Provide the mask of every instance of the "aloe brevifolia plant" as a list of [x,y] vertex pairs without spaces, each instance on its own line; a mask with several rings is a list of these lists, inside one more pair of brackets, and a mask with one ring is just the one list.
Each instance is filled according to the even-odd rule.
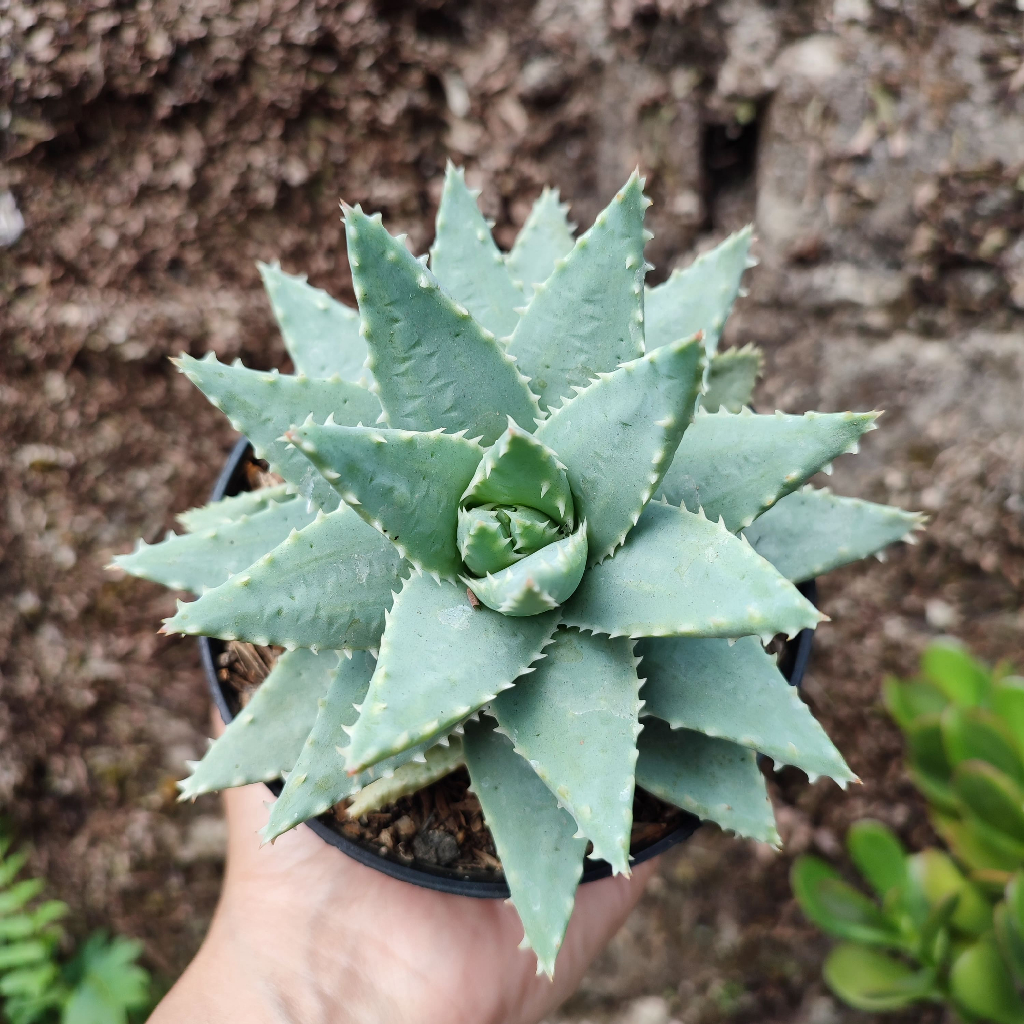
[[509,255],[500,253],[460,171],[448,168],[430,257],[418,258],[359,208],[343,208],[358,314],[274,265],[260,268],[296,374],[268,373],[182,356],[177,365],[252,443],[284,484],[185,513],[185,533],[116,560],[126,571],[201,595],[164,623],[164,631],[286,647],[268,679],[181,786],[183,796],[285,776],[263,835],[269,840],[351,796],[360,814],[466,765],[539,968],[552,973],[587,850],[628,874],[634,786],[747,837],[778,841],[756,751],[843,784],[855,776],[761,645],[815,626],[822,617],[793,583],[879,550],[919,525],[914,514],[799,487],[874,427],[875,412],[757,416],[746,407],[761,360],[756,350],[717,353],[717,343],[749,261],[750,229],[743,230],[658,287],[645,288],[643,181],[635,173],[588,230],[575,240],[556,193],[542,194]]

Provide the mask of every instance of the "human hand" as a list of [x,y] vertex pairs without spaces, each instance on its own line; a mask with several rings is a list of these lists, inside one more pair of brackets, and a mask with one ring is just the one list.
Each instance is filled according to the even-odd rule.
[[242,1022],[256,1024],[535,1024],[573,992],[587,967],[625,920],[654,869],[652,862],[637,866],[631,878],[609,878],[581,886],[553,982],[537,974],[534,954],[517,948],[523,931],[514,908],[503,901],[452,896],[404,883],[352,860],[301,826],[261,849],[258,830],[266,820],[267,788],[258,784],[225,792],[229,839],[226,877],[211,929],[197,957],[151,1017],[151,1024]]

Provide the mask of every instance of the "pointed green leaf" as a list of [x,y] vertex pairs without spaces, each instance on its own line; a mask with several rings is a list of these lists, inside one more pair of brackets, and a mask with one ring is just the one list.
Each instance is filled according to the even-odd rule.
[[542,283],[536,283],[532,297],[508,344],[545,409],[554,406],[559,398],[570,397],[572,385],[585,386],[597,373],[611,371],[621,363],[638,358],[644,353],[643,282],[647,266],[643,256],[644,240],[643,217],[649,201],[642,193],[643,180],[635,173],[565,258],[556,262],[554,272]]
[[897,924],[888,919],[876,903],[843,881],[832,867],[817,857],[806,855],[797,858],[792,867],[790,878],[793,892],[803,912],[814,924],[831,935],[858,942],[899,948],[903,945]]
[[780,841],[775,824],[773,810],[753,751],[726,741],[687,730],[674,730],[658,719],[649,717],[642,721],[643,728],[638,741],[639,756],[636,767],[636,783],[657,797],[737,834],[778,845]]
[[579,825],[580,833],[593,842],[593,856],[610,862],[614,873],[630,873],[628,868],[640,700],[636,664],[631,643],[559,628],[551,646],[546,649],[533,674],[497,697],[491,707],[502,731],[513,741],[516,752],[525,758]]
[[536,659],[556,628],[557,612],[512,619],[484,607],[473,608],[463,588],[414,572],[395,600],[381,644],[379,658],[362,711],[351,733],[351,744],[346,754],[349,771],[358,771],[445,732],[514,683]]
[[512,278],[522,282],[528,295],[532,295],[534,285],[546,281],[553,271],[557,260],[567,255],[574,248],[573,230],[575,226],[567,222],[568,204],[561,204],[558,190],[545,188],[536,200],[506,259],[508,272]]
[[195,763],[191,775],[179,784],[180,800],[192,799],[201,794],[276,779],[292,768],[315,721],[318,701],[326,692],[338,662],[338,652],[325,651],[318,655],[304,648],[283,654],[247,704],[232,721],[199,762]]
[[1024,1024],[1024,1002],[1014,986],[1013,980],[1000,954],[993,936],[986,936],[962,952],[953,963],[950,972],[950,990],[956,1002],[971,1014],[996,1024]]
[[393,775],[375,780],[359,791],[348,808],[348,817],[355,818],[379,810],[405,796],[411,795],[445,777],[464,763],[462,741],[457,737],[453,737],[446,743],[438,743],[425,751],[422,761],[412,760],[397,768]]
[[984,761],[1000,770],[1020,785],[1024,785],[1024,766],[1016,749],[1013,737],[1001,720],[993,713],[981,708],[961,708],[951,705],[942,713],[941,722],[944,746],[950,763],[954,767],[963,761],[974,759]]
[[268,460],[271,469],[282,477],[317,508],[332,512],[340,504],[337,494],[304,457],[281,438],[291,425],[304,422],[311,414],[319,423],[332,414],[336,423],[375,423],[380,414],[379,402],[368,390],[340,379],[322,380],[281,375],[276,370],[268,373],[220,363],[211,355],[200,361],[183,354],[175,363],[185,374],[252,444],[256,456]]
[[197,594],[222,583],[232,575],[246,568],[286,538],[293,529],[302,529],[315,519],[316,512],[308,510],[307,501],[295,496],[279,504],[272,503],[262,511],[197,532],[169,536],[159,544],[149,545],[140,540],[132,553],[114,557],[113,563],[131,575]]
[[708,370],[707,390],[700,400],[701,407],[711,414],[723,407],[730,412],[737,413],[750,403],[756,382],[761,373],[763,358],[760,350],[751,344],[738,349],[732,349],[717,353],[711,358]]
[[522,423],[531,423],[539,413],[537,401],[513,362],[491,332],[476,322],[467,310],[443,292],[430,272],[383,228],[378,215],[370,219],[358,208],[346,208],[345,219],[350,263],[362,320],[362,332],[368,348],[368,367],[376,379],[377,391],[390,427],[418,430],[441,428],[454,432],[466,429],[470,437],[481,436],[484,444],[490,444],[504,431],[508,415]]
[[51,956],[49,944],[43,941],[33,939],[0,946],[0,972],[4,972],[44,961]]
[[814,777],[827,774],[842,785],[857,779],[797,693],[778,670],[774,659],[764,651],[756,637],[743,637],[730,646],[729,640],[651,637],[639,641],[636,652],[642,659],[640,674],[647,679],[642,691],[646,712],[666,721],[674,728],[684,728],[729,740],[771,757],[777,766],[795,765]]
[[236,495],[211,502],[204,506],[191,509],[176,515],[177,521],[189,532],[198,532],[205,529],[212,529],[221,524],[234,521],[246,515],[252,515],[265,509],[272,503],[280,503],[290,498],[289,485],[281,484],[270,487],[266,487],[253,491],[243,491]]
[[457,540],[459,500],[484,453],[476,443],[458,435],[443,434],[440,430],[427,433],[401,430],[311,424],[291,430],[289,437],[363,519],[385,535],[408,560],[418,567],[454,580],[461,570],[461,557]]
[[440,284],[451,296],[466,307],[478,323],[501,339],[511,334],[519,320],[516,308],[524,306],[526,301],[522,288],[510,276],[503,256],[494,242],[490,229],[477,204],[478,192],[470,191],[466,185],[463,168],[457,168],[449,161],[436,221],[436,237],[430,253],[430,268]]
[[366,345],[360,334],[360,320],[358,312],[332,298],[326,291],[308,285],[305,275],[294,276],[282,271],[279,264],[257,263],[259,270],[287,349],[298,372],[315,379],[326,379],[338,374],[344,379],[367,387],[371,382],[371,376],[364,366],[367,354]]
[[906,853],[898,838],[882,823],[869,819],[862,819],[851,826],[847,834],[846,841],[851,858],[865,879],[880,897],[884,897],[893,890],[906,884],[907,876]]
[[42,892],[45,887],[45,882],[41,879],[26,879],[11,886],[0,892],[0,915],[7,915],[19,910]]
[[346,769],[343,749],[349,743],[344,727],[353,725],[359,715],[356,707],[364,700],[376,663],[367,651],[355,651],[350,658],[342,657],[331,679],[326,695],[319,700],[314,723],[288,775],[282,793],[272,806],[269,821],[261,833],[266,843],[299,824],[321,814],[370,783],[387,775],[421,752],[419,748],[414,748],[395,758],[383,761],[358,775],[350,776]]
[[469,485],[462,497],[462,504],[467,508],[485,504],[524,505],[544,512],[552,519],[571,529],[574,524],[574,503],[565,468],[551,449],[540,440],[510,421],[507,429],[484,454]]
[[842,1000],[855,1008],[871,1012],[881,1012],[898,1010],[927,998],[936,998],[941,995],[935,984],[934,970],[925,968],[916,970],[905,963],[877,950],[856,943],[842,943],[830,952],[823,969],[825,979],[832,991]]
[[878,413],[846,413],[826,414],[811,412],[798,416],[779,414],[759,416],[746,409],[735,415],[723,410],[711,415],[700,409],[682,440],[660,490],[670,503],[696,511],[701,507],[709,518],[717,520],[722,516],[731,532],[748,527],[756,517],[843,453],[857,451],[859,437],[873,426]]
[[753,228],[747,226],[729,237],[714,249],[698,257],[690,266],[676,271],[662,284],[646,290],[645,305],[645,342],[648,352],[703,329],[708,354],[714,354],[724,325],[739,291],[743,272],[750,265],[748,257]]
[[929,644],[922,656],[921,666],[924,677],[938,687],[956,704],[962,706],[973,706],[986,703],[989,697],[992,683],[990,674],[982,664],[974,659],[961,643],[950,637]]
[[510,530],[506,525],[508,516],[494,509],[476,508],[468,510],[460,508],[458,512],[457,541],[460,554],[464,563],[469,570],[482,576],[489,572],[497,572],[523,557],[515,552]]
[[566,466],[578,517],[588,521],[591,564],[602,561],[621,544],[658,487],[688,424],[700,382],[703,359],[699,340],[680,341],[604,375],[556,410],[539,425],[535,436],[549,446]]
[[509,508],[503,510],[509,521],[509,529],[515,552],[519,555],[531,554],[541,548],[558,540],[560,536],[557,526],[544,514],[525,507]]
[[803,628],[812,628],[824,617],[744,541],[704,517],[670,505],[650,503],[621,549],[610,559],[589,569],[572,598],[561,609],[564,623],[613,636],[658,636],[735,637],[756,634],[766,640],[778,632],[793,636]]
[[809,485],[779,499],[777,503],[762,514],[744,532],[752,545],[785,576],[795,582],[811,579],[841,566],[879,552],[890,544],[900,540],[911,540],[913,531],[923,527],[924,517],[895,507],[834,495],[827,489],[816,489]]
[[969,760],[958,765],[953,776],[953,785],[957,795],[963,803],[981,822],[1002,833],[1018,843],[1024,843],[1024,790],[1005,774],[986,762],[978,760]]
[[587,529],[584,521],[575,533],[543,548],[498,572],[479,579],[466,576],[459,577],[484,605],[504,615],[512,617],[532,616],[555,608],[572,595],[584,574],[587,558]]
[[586,840],[576,837],[577,826],[570,814],[558,806],[555,798],[526,761],[516,754],[510,741],[482,723],[468,723],[464,743],[465,754],[474,793],[478,798],[501,861],[512,899],[525,930],[524,944],[536,952],[539,968],[551,977],[573,908],[575,893],[582,871]]
[[247,569],[189,604],[179,602],[177,614],[166,622],[163,632],[213,636],[228,640],[241,639],[263,646],[272,644],[329,649],[377,647],[383,630],[385,610],[390,607],[393,590],[408,567],[392,544],[343,504],[335,513],[319,516],[309,526],[289,537]]

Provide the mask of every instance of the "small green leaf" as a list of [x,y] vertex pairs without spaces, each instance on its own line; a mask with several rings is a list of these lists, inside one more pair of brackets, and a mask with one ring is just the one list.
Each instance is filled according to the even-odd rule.
[[927,647],[921,659],[921,666],[924,677],[937,686],[956,704],[967,707],[987,703],[991,688],[991,678],[985,667],[971,657],[961,643],[949,638],[944,640],[934,642]]
[[606,208],[544,282],[536,284],[532,298],[509,342],[509,349],[528,376],[544,410],[571,394],[572,385],[585,386],[597,373],[612,371],[621,363],[640,357],[644,353],[643,282],[645,274],[643,217],[649,202],[642,193],[643,181],[635,173]]
[[149,1004],[149,974],[136,963],[142,951],[142,943],[120,937],[109,940],[101,933],[95,933],[84,945],[76,958],[75,971],[79,978],[63,1011],[61,1024],[126,1024],[129,1011],[145,1009]]
[[925,999],[938,997],[940,993],[935,984],[935,972],[926,968],[916,970],[891,956],[858,943],[842,943],[830,952],[824,967],[824,976],[828,985],[839,998],[855,1008],[871,1012],[882,1012],[898,1010]]
[[211,355],[199,361],[184,354],[174,363],[231,422],[232,426],[251,440],[256,457],[268,460],[271,468],[317,508],[330,512],[339,505],[338,495],[302,455],[281,438],[291,425],[304,422],[311,414],[318,423],[333,415],[335,422],[348,424],[375,423],[380,415],[380,404],[369,390],[339,379],[315,380],[302,376],[295,377],[249,369],[240,365],[228,366],[220,363]]
[[491,504],[510,506],[522,505],[542,511],[553,520],[570,529],[574,526],[574,504],[566,470],[552,450],[540,440],[510,421],[507,429],[483,455],[469,484],[461,498],[462,505],[467,508]]
[[1014,987],[1013,980],[1000,954],[994,938],[990,935],[982,938],[959,955],[953,963],[950,973],[950,990],[956,1002],[970,1013],[996,1024],[1022,1024],[1024,1020],[1024,1003]]
[[434,745],[425,751],[423,761],[412,760],[398,767],[390,777],[382,777],[370,783],[357,793],[348,808],[348,817],[355,818],[379,810],[405,796],[411,795],[445,777],[464,763],[462,741],[457,737],[452,737],[447,743]]
[[687,730],[674,730],[656,718],[645,718],[638,742],[639,755],[636,767],[636,783],[659,798],[737,834],[777,845],[780,841],[776,829],[772,807],[753,751],[729,742]]
[[590,564],[602,561],[622,543],[660,483],[687,428],[699,385],[703,359],[700,341],[690,339],[671,344],[647,356],[625,364],[578,391],[575,397],[556,409],[537,428],[536,437],[551,447],[567,468],[578,517],[589,522]]
[[556,261],[570,253],[574,245],[573,226],[567,220],[568,204],[561,204],[558,190],[545,188],[535,202],[506,259],[508,273],[514,279],[522,282],[528,297],[532,296],[534,286],[547,280],[555,269]]
[[971,707],[965,708],[950,706],[941,715],[941,725],[944,744],[948,760],[954,767],[965,760],[979,760],[987,762],[1020,784],[1024,784],[1024,766],[1016,749],[1012,735],[999,718],[987,710]]
[[992,911],[988,902],[974,884],[967,880],[950,857],[939,849],[927,849],[906,859],[907,869],[912,882],[917,885],[931,907],[938,907],[952,896],[957,896],[957,904],[950,920],[953,926],[967,935],[979,935],[992,926]]
[[904,732],[910,729],[917,720],[923,716],[939,716],[949,703],[946,696],[932,684],[921,681],[902,681],[889,675],[883,683],[883,693],[886,706],[890,714]]
[[516,752],[525,758],[560,802],[574,817],[582,834],[593,842],[593,856],[610,862],[615,873],[630,873],[628,867],[640,700],[638,696],[639,685],[631,643],[560,628],[530,675],[497,697],[491,707],[502,731],[513,741]]
[[179,784],[180,800],[193,799],[200,794],[276,779],[292,768],[315,721],[319,699],[325,694],[338,662],[338,652],[326,651],[317,656],[305,648],[282,655],[250,700],[208,750],[202,760],[194,764],[192,774]]
[[253,491],[243,491],[236,495],[211,502],[207,505],[181,512],[174,518],[189,532],[197,532],[207,529],[212,529],[222,524],[232,522],[244,516],[252,515],[269,507],[271,503],[282,503],[290,498],[289,485],[281,484],[276,486],[266,487]]
[[948,809],[956,809],[956,802],[949,784],[952,774],[952,767],[945,752],[939,714],[928,714],[920,716],[904,730],[908,745],[908,760],[922,780],[927,780],[925,786],[928,797]]
[[19,910],[41,893],[45,886],[45,882],[40,879],[28,879],[14,884],[0,892],[0,915],[7,915]]
[[828,775],[843,784],[857,779],[797,693],[778,670],[774,658],[767,654],[754,636],[736,640],[649,637],[639,641],[636,650],[642,659],[640,673],[647,679],[642,691],[646,712],[666,721],[674,728],[686,728],[752,748],[772,758],[780,766],[793,764],[815,776]]
[[863,819],[853,824],[848,831],[846,842],[852,860],[865,879],[881,898],[891,891],[906,884],[907,878],[906,853],[898,838],[882,823],[869,819]]
[[1024,752],[1024,678],[1017,676],[1005,676],[994,683],[992,691],[992,707],[1015,739],[1018,751]]
[[327,516],[322,515],[243,571],[188,605],[179,601],[177,614],[165,623],[163,632],[213,636],[228,640],[243,639],[262,647],[273,644],[331,649],[377,647],[383,630],[385,610],[390,606],[393,590],[408,567],[392,544],[345,505]]
[[464,170],[448,162],[436,222],[436,236],[430,254],[430,269],[448,294],[465,305],[479,324],[500,338],[510,335],[520,319],[514,309],[524,306],[526,301],[522,288],[513,282],[505,265],[505,260],[493,240],[490,229],[477,205],[477,193],[470,191],[465,183]]
[[686,268],[676,271],[662,284],[646,290],[645,305],[645,344],[649,351],[703,329],[708,354],[714,354],[724,325],[739,291],[742,274],[748,266],[748,257],[752,236],[752,226],[747,226],[729,237],[714,249],[700,256]]
[[999,950],[1005,963],[1019,988],[1024,983],[1024,934],[1020,931],[1024,922],[1014,920],[1014,911],[1005,903],[1000,903],[994,909],[994,933]]
[[523,556],[515,551],[507,515],[492,508],[475,508],[467,510],[458,508],[457,543],[463,562],[470,571],[481,576],[503,569]]
[[826,489],[816,489],[808,485],[779,499],[777,503],[757,517],[745,531],[745,535],[752,545],[786,577],[797,582],[823,575],[837,568],[879,552],[892,543],[910,538],[914,530],[922,528],[924,517],[897,508],[834,495]]
[[371,382],[370,373],[364,368],[367,352],[365,343],[359,333],[360,321],[358,312],[333,299],[326,291],[308,285],[305,275],[294,276],[282,271],[279,264],[257,263],[258,267],[286,346],[298,372],[315,379],[329,378],[337,374],[347,380],[367,387]]
[[975,875],[980,872],[984,877],[1002,874],[1007,875],[1018,867],[1020,860],[1012,852],[1001,847],[992,845],[987,836],[979,831],[973,816],[965,819],[942,813],[933,808],[930,815],[933,826],[957,860]]
[[470,437],[480,436],[487,446],[505,430],[508,415],[520,423],[531,423],[540,413],[536,397],[492,332],[481,326],[465,308],[445,294],[429,271],[382,227],[379,216],[368,217],[357,207],[344,210],[350,263],[362,320],[362,332],[368,348],[368,367],[375,377],[377,391],[390,426],[401,429],[467,431]]
[[858,451],[858,439],[873,427],[878,413],[821,413],[757,415],[746,409],[735,415],[723,410],[713,414],[699,410],[680,443],[660,490],[673,505],[683,505],[694,513],[701,508],[713,521],[723,517],[731,532],[748,528],[757,517],[843,453]]
[[978,760],[968,760],[958,765],[953,776],[953,786],[957,795],[963,803],[981,822],[1002,833],[1017,843],[1024,843],[1024,790],[1011,778],[988,763]]
[[419,568],[455,580],[461,570],[461,557],[457,541],[459,499],[472,478],[484,452],[475,442],[439,431],[427,432],[311,424],[293,429],[288,435],[302,452],[331,482],[348,505],[392,542],[401,554]]
[[149,545],[140,540],[132,553],[115,557],[112,563],[131,575],[197,594],[217,586],[255,562],[264,554],[282,542],[292,530],[302,529],[314,520],[316,511],[309,511],[305,499],[295,497],[278,504],[271,504],[262,510],[201,531],[178,535],[170,534],[159,544]]
[[669,505],[650,503],[624,544],[612,557],[588,570],[572,598],[563,607],[563,622],[614,636],[658,636],[735,637],[754,634],[767,640],[779,632],[794,635],[804,628],[813,628],[823,616],[745,542],[704,517]]
[[836,937],[860,943],[900,948],[904,945],[898,929],[874,902],[846,883],[832,867],[817,857],[803,855],[794,862],[790,878],[793,892],[805,915],[822,930]]
[[512,619],[484,607],[472,608],[463,588],[414,573],[397,597],[381,642],[379,659],[359,718],[350,732],[351,743],[345,755],[349,772],[361,771],[379,761],[445,733],[512,684],[532,664],[549,641],[557,623],[557,612]]
[[26,940],[0,946],[0,973],[45,962],[49,958],[50,948],[48,943],[38,940]]
[[754,387],[762,369],[763,359],[760,349],[748,344],[741,348],[718,352],[711,358],[708,369],[707,389],[700,399],[700,406],[711,414],[722,408],[737,414],[741,408],[750,404]]
[[570,597],[577,588],[586,568],[588,541],[585,520],[573,535],[550,544],[516,562],[503,570],[479,579],[466,576],[459,577],[483,604],[506,616],[515,617],[531,616],[552,610]]
[[582,872],[586,840],[576,837],[577,825],[570,814],[558,806],[554,796],[524,759],[516,754],[510,741],[482,723],[467,723],[464,749],[473,791],[477,795],[503,867],[513,902],[525,929],[525,945],[536,952],[539,969],[552,976],[574,903],[575,892]]

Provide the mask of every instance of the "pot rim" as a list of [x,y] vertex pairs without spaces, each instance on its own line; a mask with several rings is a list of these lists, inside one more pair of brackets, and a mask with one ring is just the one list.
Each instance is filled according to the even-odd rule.
[[[509,898],[510,892],[504,881],[473,878],[442,868],[432,870],[425,866],[406,865],[383,856],[330,828],[316,817],[303,823],[321,839],[358,862],[399,880],[448,894],[478,898]],[[234,717],[216,669],[214,645],[223,646],[223,641],[201,636],[197,638],[207,687],[225,725],[230,724]],[[689,838],[702,823],[698,817],[684,811],[685,818],[679,826],[663,838],[629,858],[633,865],[650,860]],[[211,502],[237,492],[237,473],[244,457],[251,447],[247,438],[241,437],[234,446],[210,494]],[[813,630],[805,629],[788,646],[793,652],[789,682],[798,687],[806,670],[813,641]],[[604,861],[587,859],[580,880],[581,884],[611,876],[611,865]],[[813,602],[817,596],[814,580],[800,585],[801,591]],[[284,787],[280,781],[264,783],[276,798]]]

